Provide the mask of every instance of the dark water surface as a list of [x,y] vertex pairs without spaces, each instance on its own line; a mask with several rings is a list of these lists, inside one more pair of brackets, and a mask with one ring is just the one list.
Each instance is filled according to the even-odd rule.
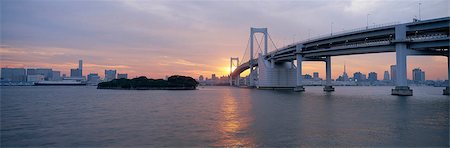
[[331,93],[322,92],[322,87],[306,87],[306,92],[301,92],[246,89],[227,87],[205,87],[195,91],[131,90],[98,90],[93,87],[1,87],[1,147],[18,146],[84,146],[192,146],[281,146],[285,147],[300,146],[449,146],[449,97],[441,95],[443,88],[429,87],[413,87],[414,96],[410,97],[390,96],[390,87],[336,87],[336,91]]

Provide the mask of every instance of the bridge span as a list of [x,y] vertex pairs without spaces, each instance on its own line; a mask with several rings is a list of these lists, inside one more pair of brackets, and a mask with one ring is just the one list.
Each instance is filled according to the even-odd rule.
[[[450,39],[449,35],[450,21],[450,17],[416,21],[414,22],[373,27],[342,33],[319,37],[295,43],[281,48],[274,51],[268,52],[267,37],[268,35],[267,28],[250,28],[250,57],[248,61],[239,64],[230,75],[230,84],[240,86],[239,82],[240,74],[247,69],[250,70],[248,87],[261,88],[292,88],[296,91],[304,91],[302,76],[302,62],[307,61],[322,61],[326,63],[326,84],[323,91],[334,91],[331,81],[331,56],[337,56],[363,54],[391,52],[396,52],[396,78],[395,87],[390,94],[395,95],[410,95],[414,94],[407,84],[407,56],[445,56],[449,59],[449,49]],[[255,58],[253,56],[254,48],[253,37],[255,33],[260,33],[264,34],[264,51]],[[449,94],[449,86],[444,91],[445,96]],[[448,65],[448,73],[450,73],[450,63]]]

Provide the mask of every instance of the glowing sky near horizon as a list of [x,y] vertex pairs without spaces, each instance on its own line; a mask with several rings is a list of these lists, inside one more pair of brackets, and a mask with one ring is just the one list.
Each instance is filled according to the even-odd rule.
[[[179,74],[195,77],[202,75],[209,77],[214,73],[219,76],[228,74],[230,56],[242,58],[246,47],[250,27],[267,27],[272,38],[277,47],[318,35],[330,33],[331,25],[333,21],[333,32],[365,27],[368,13],[370,25],[394,22],[411,22],[413,17],[418,16],[418,1],[412,0],[357,0],[279,1],[275,2],[267,1],[182,1],[175,0],[163,1],[152,0],[148,1],[121,0],[117,1],[86,0],[82,1],[65,1],[43,0],[37,1],[1,0],[1,67],[50,68],[68,74],[70,68],[76,68],[80,58],[84,61],[84,75],[91,73],[99,73],[102,77],[105,69],[117,69],[119,73],[128,73],[129,77],[144,76],[155,78],[162,78],[167,75]],[[344,62],[350,75],[358,71],[366,73],[373,71],[378,73],[378,78],[382,79],[384,70],[389,70],[389,65],[395,64],[395,53],[383,53],[363,55],[332,57],[333,79],[342,74]],[[408,57],[408,77],[411,78],[411,70],[417,66],[426,71],[427,79],[447,79],[447,58],[440,56],[430,57]],[[449,0],[426,0],[421,2],[421,18],[428,19],[450,16]],[[311,74],[316,71],[324,78],[325,64],[320,62],[305,62],[303,68],[305,73]],[[274,45],[269,45],[270,50],[275,50]]]

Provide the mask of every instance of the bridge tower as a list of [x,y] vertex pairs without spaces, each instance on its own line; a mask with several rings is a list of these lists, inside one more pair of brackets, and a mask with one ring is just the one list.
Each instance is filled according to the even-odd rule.
[[264,37],[264,51],[263,55],[267,55],[268,49],[268,35],[267,28],[255,28],[251,27],[250,32],[250,73],[249,77],[250,81],[248,82],[250,82],[249,86],[251,87],[255,87],[255,80],[256,74],[254,68],[255,63],[256,65],[253,55],[254,57],[254,34],[257,33],[263,33]]
[[[230,60],[230,74],[229,76],[230,86],[233,86],[233,75],[232,77],[233,70],[233,68],[232,70],[233,66],[239,66],[239,58],[237,57],[235,58],[231,57]],[[238,86],[239,86],[240,82],[239,84],[240,75],[239,74],[236,76],[235,85]],[[236,62],[235,63],[235,64],[232,63]]]

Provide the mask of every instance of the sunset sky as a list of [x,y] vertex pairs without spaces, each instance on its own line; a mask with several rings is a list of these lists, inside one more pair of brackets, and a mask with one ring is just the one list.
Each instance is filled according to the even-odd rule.
[[[145,75],[154,78],[162,78],[167,75],[179,74],[195,77],[202,75],[209,77],[214,73],[219,76],[229,74],[229,57],[242,57],[246,48],[250,27],[267,27],[270,35],[278,47],[297,41],[324,34],[329,34],[333,23],[333,32],[349,30],[366,26],[367,13],[369,15],[369,25],[396,22],[410,22],[414,17],[419,15],[419,2],[421,2],[421,18],[426,19],[450,16],[449,0],[371,0],[336,0],[332,1],[320,0],[297,1],[193,1],[171,0],[167,1],[101,0],[71,0],[67,1],[45,0],[33,1],[1,0],[1,67],[50,68],[69,74],[69,68],[76,68],[80,58],[84,61],[84,75],[91,73],[98,73],[103,77],[105,69],[117,69],[119,73],[128,73],[130,77]],[[367,73],[373,71],[378,73],[378,78],[382,79],[383,71],[388,70],[390,65],[395,64],[395,53],[390,53],[332,57],[333,79],[342,74],[344,62],[350,75],[357,71]],[[441,56],[427,57],[408,57],[408,78],[411,78],[411,69],[418,67],[425,71],[427,79],[447,79],[447,58]],[[322,62],[305,62],[303,69],[305,73],[319,72],[323,79],[326,65]],[[274,50],[274,46],[270,44],[270,50]]]

